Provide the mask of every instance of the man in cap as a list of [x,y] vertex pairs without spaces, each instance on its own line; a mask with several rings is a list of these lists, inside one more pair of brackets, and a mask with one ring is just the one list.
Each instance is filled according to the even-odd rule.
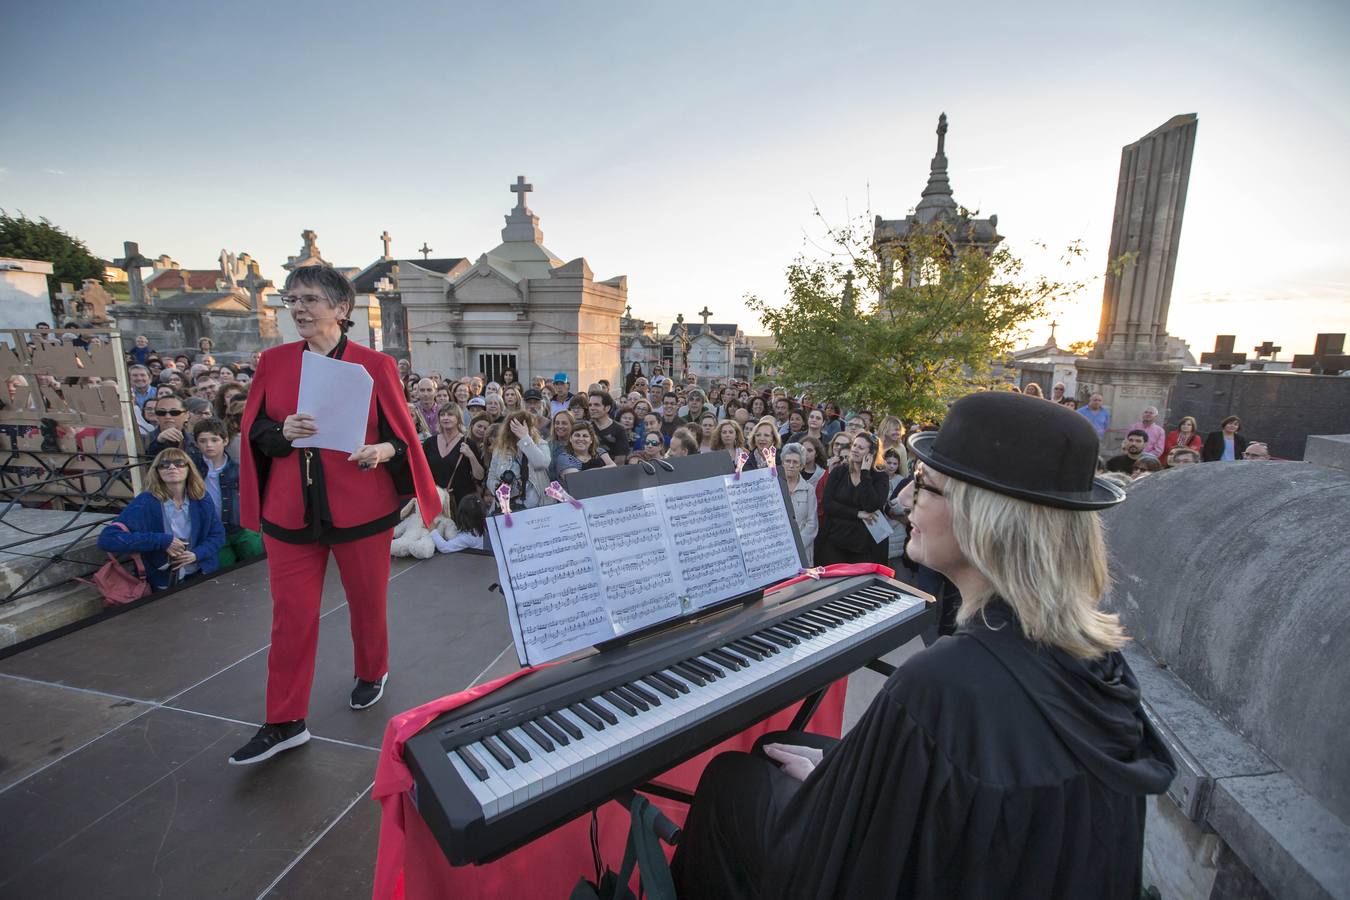
[[553,399],[551,405],[550,415],[555,415],[568,409],[572,396],[568,388],[568,378],[566,373],[559,371],[553,377],[552,385]]

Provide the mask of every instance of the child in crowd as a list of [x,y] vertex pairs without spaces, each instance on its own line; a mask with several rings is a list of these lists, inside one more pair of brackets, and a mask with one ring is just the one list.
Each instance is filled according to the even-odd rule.
[[218,553],[219,564],[223,566],[263,556],[264,550],[261,534],[241,527],[239,515],[239,464],[226,451],[230,436],[228,426],[218,418],[208,418],[197,423],[193,429],[194,441],[204,460],[203,476],[207,492],[213,501],[226,535],[225,545]]
[[442,553],[450,553],[465,549],[482,550],[486,549],[486,518],[482,500],[477,494],[469,494],[461,499],[453,514],[458,533],[449,539],[442,537],[439,531],[433,530],[429,533],[438,551]]

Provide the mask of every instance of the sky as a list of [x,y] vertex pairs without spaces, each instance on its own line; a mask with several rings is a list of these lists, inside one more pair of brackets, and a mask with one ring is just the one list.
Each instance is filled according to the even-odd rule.
[[[666,325],[705,307],[751,334],[763,331],[742,302],[747,294],[782,303],[786,268],[798,254],[821,255],[824,222],[908,214],[926,182],[938,113],[947,112],[950,177],[958,203],[999,218],[999,229],[1030,271],[1093,280],[1078,297],[1053,310],[1060,344],[1096,336],[1121,149],[1178,113],[1198,113],[1199,124],[1168,325],[1200,354],[1220,332],[1236,334],[1238,351],[1270,339],[1290,353],[1310,351],[1317,331],[1350,332],[1350,53],[1350,3],[1135,2],[1092,11],[1093,4],[1007,3],[581,3],[238,2],[0,3],[0,208],[51,220],[109,259],[130,239],[149,257],[167,253],[187,268],[214,268],[221,248],[251,253],[273,279],[312,228],[324,257],[338,266],[365,266],[381,255],[380,232],[391,232],[395,257],[412,258],[425,241],[438,256],[473,258],[497,245],[516,175],[526,175],[548,248],[565,261],[584,255],[599,280],[625,273],[634,314]],[[1059,248],[1080,239],[1088,253],[1071,273],[1058,268]],[[1041,321],[1026,336],[1035,345],[1049,334]]]

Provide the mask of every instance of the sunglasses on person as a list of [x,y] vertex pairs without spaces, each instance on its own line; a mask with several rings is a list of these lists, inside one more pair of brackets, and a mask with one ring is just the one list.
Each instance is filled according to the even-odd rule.
[[155,415],[161,417],[182,415],[187,411],[181,408],[179,409],[155,409]]
[[649,438],[645,440],[645,446],[653,446],[657,447],[662,446],[663,442],[660,438]]
[[190,464],[185,460],[164,460],[157,464],[158,470],[163,470],[185,468]]

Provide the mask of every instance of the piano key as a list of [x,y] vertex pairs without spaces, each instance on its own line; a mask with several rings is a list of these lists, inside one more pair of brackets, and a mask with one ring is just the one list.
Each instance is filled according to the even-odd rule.
[[684,661],[703,672],[707,672],[716,679],[726,675],[721,666],[714,663],[705,656],[693,656]]
[[554,751],[555,746],[552,740],[532,721],[527,721],[520,724],[520,730],[526,734],[534,744],[546,753]]
[[[497,756],[490,753],[481,757],[491,776],[487,784],[495,790],[500,791],[498,802],[499,812],[504,812],[518,805],[526,802],[529,798],[529,786],[526,779],[517,771],[515,761],[508,758],[509,767],[502,764]],[[480,746],[487,747],[490,737],[486,737],[473,746],[475,750]]]
[[[649,738],[647,730],[625,714],[621,716],[616,716],[616,723],[612,727],[613,734],[607,734],[604,738],[617,758],[621,758],[641,747]],[[602,693],[601,697],[591,700],[595,705],[609,710],[611,714],[620,708],[610,705],[609,699]]]
[[835,602],[840,605],[849,607],[854,609],[861,613],[865,613],[873,611],[880,608],[881,603],[859,596],[857,597],[848,597],[838,598]]
[[802,618],[831,629],[843,624],[843,620],[832,615],[814,610],[801,613]]
[[820,612],[825,612],[842,618],[846,620],[851,620],[862,613],[841,603],[831,602],[823,605],[816,610]]
[[750,643],[764,651],[770,654],[777,654],[782,648],[775,642],[767,639],[757,634],[754,635],[747,635],[741,639],[746,643]]
[[603,729],[606,723],[611,726],[617,724],[618,720],[614,713],[600,704],[596,703],[594,699],[584,699],[578,702],[581,707],[587,710],[592,714],[591,719],[597,717],[602,720],[604,724],[597,722],[587,722],[598,729]]
[[791,632],[801,639],[807,640],[817,636],[818,630],[810,629],[795,623],[786,621],[779,623],[778,627]]
[[713,649],[708,651],[705,655],[715,661],[731,669],[739,669],[744,668],[746,664],[744,660],[720,649]]
[[676,690],[678,693],[685,694],[689,693],[689,686],[666,672],[653,672],[649,677],[666,684]]
[[645,699],[637,695],[625,685],[612,687],[612,692],[642,712],[648,711],[652,705],[647,703]]
[[705,676],[685,663],[681,662],[672,664],[670,668],[678,675],[698,687],[703,687],[709,679],[705,678]]
[[514,755],[520,762],[530,762],[532,757],[527,748],[508,730],[500,731],[495,735]]
[[678,699],[680,695],[679,691],[671,686],[665,681],[660,679],[655,675],[644,676],[640,679],[651,688],[660,692],[670,699]]
[[662,702],[660,698],[654,694],[649,690],[636,682],[631,682],[625,685],[625,686],[630,693],[637,695],[647,702],[650,706],[660,706]]
[[[541,754],[537,755],[529,753],[527,749],[525,754],[531,758],[518,762],[516,771],[526,781],[528,792],[528,799],[534,799],[545,791],[557,786],[557,777],[555,767]],[[505,744],[505,738],[510,737],[524,750],[529,738],[518,727],[502,730],[501,735]]]
[[458,755],[463,761],[465,765],[479,781],[487,781],[489,776],[488,772],[482,763],[468,746],[462,746],[455,749],[454,753]]
[[484,736],[479,742],[487,751],[500,765],[504,769],[509,770],[515,768],[515,762],[507,751],[496,740],[493,736]]
[[601,692],[600,698],[607,702],[611,706],[619,710],[629,717],[635,717],[637,714],[637,708],[624,699],[618,696],[611,690]]
[[583,723],[570,707],[565,711],[559,710],[551,714],[568,729],[569,735],[574,729],[582,736],[574,739],[567,749],[582,758],[584,769],[588,771],[611,760],[612,755],[609,751],[608,730],[602,731],[608,727],[597,717],[591,716],[600,725],[598,729]]
[[756,647],[738,639],[733,641],[729,645],[737,651],[746,655],[757,661],[762,660],[767,654]]
[[505,783],[499,782],[495,785],[491,783],[492,776],[490,772],[477,757],[473,757],[478,766],[482,769],[483,776],[480,781],[477,769],[471,769],[462,755],[457,752],[447,754],[451,765],[479,804],[485,818],[495,817],[499,811],[500,795],[506,791]]
[[568,744],[570,739],[566,733],[546,715],[542,715],[533,722],[540,728],[555,742],[559,745],[564,746]]
[[777,643],[784,648],[789,648],[800,642],[796,636],[787,634],[773,627],[769,627],[761,630],[758,634]]

